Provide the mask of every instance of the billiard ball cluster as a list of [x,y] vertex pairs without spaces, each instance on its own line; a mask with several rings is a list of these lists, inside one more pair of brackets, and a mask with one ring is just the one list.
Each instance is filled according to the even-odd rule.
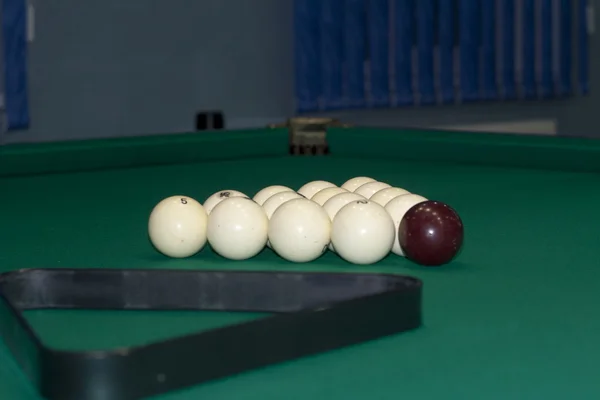
[[286,186],[276,185],[265,187],[251,198],[242,192],[234,190],[221,190],[208,197],[203,204],[187,196],[172,196],[161,201],[151,212],[148,227],[150,240],[156,249],[169,257],[182,258],[194,255],[208,243],[215,252],[230,260],[242,260],[254,257],[267,246],[281,257],[292,262],[300,263],[315,260],[328,250],[353,264],[374,264],[392,252],[423,265],[433,266],[445,264],[452,260],[461,248],[463,240],[463,225],[460,217],[450,206],[438,201],[432,201],[422,196],[368,177],[354,177],[340,186],[321,180],[309,182],[296,191]]

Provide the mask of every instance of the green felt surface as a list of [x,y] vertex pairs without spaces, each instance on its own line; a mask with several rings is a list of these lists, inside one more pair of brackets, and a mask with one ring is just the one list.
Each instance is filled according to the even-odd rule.
[[[411,332],[275,366],[157,397],[161,400],[222,399],[395,399],[401,397],[424,399],[529,399],[600,398],[598,373],[600,318],[600,246],[600,174],[600,146],[587,141],[505,136],[350,129],[330,132],[332,155],[327,157],[287,157],[284,132],[269,130],[244,133],[253,136],[255,153],[247,149],[249,137],[237,131],[212,138],[210,147],[194,135],[181,139],[187,151],[184,163],[177,163],[176,146],[166,147],[167,155],[150,146],[146,154],[161,154],[161,165],[154,165],[152,155],[116,165],[109,159],[116,144],[131,152],[154,139],[121,142],[79,143],[95,155],[94,168],[65,148],[60,158],[79,160],[79,165],[63,161],[60,174],[43,174],[43,167],[57,157],[52,145],[37,145],[36,165],[17,177],[20,168],[28,169],[14,152],[28,152],[27,146],[2,150],[0,160],[5,175],[0,181],[0,271],[38,267],[89,268],[139,268],[236,269],[387,272],[414,275],[424,280],[424,327]],[[266,250],[251,261],[235,262],[223,260],[207,249],[187,260],[170,260],[156,253],[147,240],[146,225],[150,210],[161,198],[180,193],[202,200],[219,189],[237,189],[252,195],[265,185],[282,184],[297,188],[309,180],[324,179],[339,184],[356,175],[366,175],[452,205],[464,219],[466,239],[460,258],[443,268],[426,269],[393,255],[374,266],[351,266],[330,253],[309,264],[290,264]],[[90,349],[134,345],[237,322],[257,315],[215,313],[32,311],[26,317],[48,345],[66,349]],[[38,399],[4,348],[0,344],[0,400]],[[416,158],[418,148],[425,155]],[[554,153],[557,162],[548,162]]]

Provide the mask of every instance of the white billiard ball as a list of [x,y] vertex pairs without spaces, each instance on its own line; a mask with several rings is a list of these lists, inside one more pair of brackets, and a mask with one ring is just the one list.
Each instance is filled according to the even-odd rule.
[[369,199],[375,194],[379,191],[390,187],[392,186],[388,184],[380,181],[373,182],[369,182],[362,185],[357,188],[354,192],[363,196],[367,199]]
[[332,197],[338,194],[344,193],[348,193],[348,190],[338,187],[331,187],[320,190],[310,199],[322,206],[328,200]]
[[359,176],[360,177],[355,177],[348,180],[344,183],[341,187],[351,192],[354,192],[357,188],[366,183],[373,182],[376,180],[374,179],[369,177]]
[[153,208],[148,221],[148,230],[150,241],[158,251],[167,256],[175,258],[184,258],[194,255],[204,247],[207,241],[207,214],[203,206],[193,198],[181,195],[168,197],[162,200]]
[[325,252],[330,241],[331,229],[331,221],[324,209],[316,203],[308,199],[301,198],[290,200],[281,205],[273,214],[269,222],[268,234],[271,247],[279,256],[289,261],[297,263],[308,262],[315,260]]
[[[275,194],[268,199],[264,202],[263,207],[268,218],[270,219],[273,214],[279,206],[290,200],[300,198],[300,199],[304,198],[295,191],[289,190],[291,191],[286,191]],[[270,249],[271,247],[270,241],[267,241],[267,245]]]
[[[338,211],[343,207],[351,202],[361,200],[366,200],[364,197],[358,194],[350,192],[342,193],[334,196],[324,203],[323,208],[329,216],[331,221],[333,221]],[[332,242],[328,246],[330,250],[335,252]]]
[[251,258],[258,254],[265,246],[267,240],[268,226],[268,219],[263,208],[251,199],[244,197],[231,197],[218,203],[208,217],[208,226],[207,231],[208,241],[212,249],[221,256],[233,260],[243,260]]
[[256,203],[262,206],[264,202],[272,196],[278,193],[288,191],[294,191],[290,188],[282,185],[273,185],[264,188],[257,192],[253,198]]
[[336,250],[337,254],[350,263],[364,265],[376,263],[386,257],[391,251],[395,238],[394,223],[388,212],[379,204],[366,200],[358,200],[350,203],[341,208],[334,218],[332,226],[331,240]]
[[304,198],[295,191],[286,191],[275,194],[268,199],[264,202],[263,207],[266,213],[269,220],[277,208],[286,202],[293,199]]
[[250,198],[245,194],[236,190],[223,190],[216,192],[207,198],[203,204],[204,207],[207,213],[210,214],[217,204],[226,199],[234,197],[239,197]]
[[402,249],[397,238],[399,226],[406,212],[415,205],[428,199],[424,197],[413,193],[407,194],[396,197],[388,202],[385,207],[386,210],[391,217],[394,223],[396,236],[392,250],[393,253],[400,256],[404,256]]
[[336,185],[330,182],[321,180],[312,181],[307,183],[300,188],[297,192],[301,195],[307,199],[311,199],[316,193],[326,188],[333,187],[337,187]]
[[387,203],[396,197],[406,194],[410,194],[410,192],[404,189],[396,187],[387,188],[377,191],[370,199],[370,200],[379,204],[385,207]]

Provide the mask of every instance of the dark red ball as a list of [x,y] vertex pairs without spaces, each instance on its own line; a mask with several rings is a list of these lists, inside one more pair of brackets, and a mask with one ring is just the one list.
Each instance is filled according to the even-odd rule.
[[462,221],[457,212],[447,204],[437,201],[425,201],[415,205],[406,212],[399,226],[398,237],[399,243],[405,256],[416,263],[426,266],[438,266],[450,262],[457,254],[462,246],[464,235],[464,229]]

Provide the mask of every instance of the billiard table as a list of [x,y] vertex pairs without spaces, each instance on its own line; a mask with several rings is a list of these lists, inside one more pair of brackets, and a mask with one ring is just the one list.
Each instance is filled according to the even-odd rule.
[[[0,272],[39,269],[218,271],[305,272],[345,274],[376,274],[412,277],[422,282],[422,324],[417,328],[325,352],[259,368],[159,395],[156,399],[398,399],[587,399],[600,398],[598,367],[600,356],[600,141],[575,138],[361,127],[328,125],[325,154],[290,154],[290,130],[286,125],[267,128],[50,143],[6,145],[0,148]],[[150,210],[163,198],[181,193],[201,201],[220,189],[237,189],[251,196],[266,185],[280,184],[298,188],[309,180],[323,179],[339,184],[352,177],[365,175],[451,205],[461,216],[465,229],[464,247],[454,261],[440,267],[423,267],[393,254],[375,265],[353,266],[331,252],[308,264],[291,264],[267,249],[248,261],[228,261],[214,254],[209,247],[187,259],[170,259],[158,253],[148,241],[147,223]],[[34,309],[23,312],[24,319],[48,347],[73,351],[120,349],[263,318],[263,313],[166,311],[68,310]],[[39,399],[40,395],[4,344],[0,343],[0,398],[4,400]],[[392,321],[403,316],[392,313],[384,317]]]

